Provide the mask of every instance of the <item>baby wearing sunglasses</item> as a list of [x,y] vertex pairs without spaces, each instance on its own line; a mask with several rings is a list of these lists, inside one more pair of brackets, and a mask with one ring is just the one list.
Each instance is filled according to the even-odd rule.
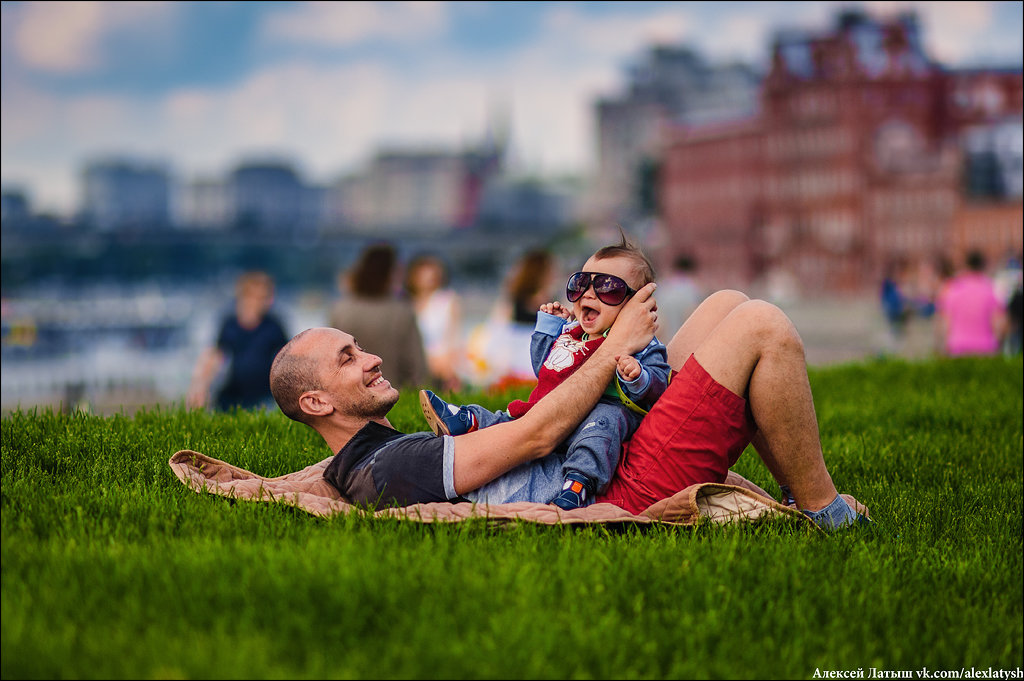
[[[603,341],[626,300],[654,278],[653,266],[643,252],[623,238],[619,244],[600,248],[567,283],[566,294],[572,310],[555,301],[541,305],[531,343],[531,360],[539,382],[526,401],[517,400],[509,404],[506,411],[493,412],[478,405],[457,406],[446,402],[430,391],[420,391],[420,401],[424,416],[435,434],[458,435],[521,417],[535,404],[581,366]],[[619,358],[615,378],[598,404],[554,454],[563,457],[562,471],[564,482],[562,489],[550,502],[566,510],[586,506],[607,487],[617,467],[622,443],[631,437],[643,416],[667,387],[670,375],[666,346],[655,337],[640,353]]]

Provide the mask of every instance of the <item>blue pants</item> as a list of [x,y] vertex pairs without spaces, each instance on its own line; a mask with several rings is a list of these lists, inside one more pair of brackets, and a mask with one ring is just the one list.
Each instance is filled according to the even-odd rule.
[[[562,456],[562,479],[570,472],[575,472],[584,476],[592,482],[595,493],[601,493],[606,489],[618,465],[623,442],[632,436],[640,422],[641,415],[630,410],[621,403],[602,399],[567,439],[553,453]],[[513,419],[506,411],[493,412],[477,405],[466,405],[477,419],[479,427],[484,428]],[[552,500],[560,491],[560,487],[551,495]]]

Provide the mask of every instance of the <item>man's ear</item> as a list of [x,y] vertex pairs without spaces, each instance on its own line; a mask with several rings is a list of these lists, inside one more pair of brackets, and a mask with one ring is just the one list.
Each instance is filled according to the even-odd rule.
[[318,390],[304,392],[299,398],[298,403],[301,410],[305,413],[314,416],[326,416],[333,412],[334,406],[323,398],[323,393]]

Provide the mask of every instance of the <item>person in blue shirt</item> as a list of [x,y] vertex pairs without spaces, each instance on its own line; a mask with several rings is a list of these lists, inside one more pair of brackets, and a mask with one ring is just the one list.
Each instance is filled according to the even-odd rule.
[[[274,281],[264,272],[254,271],[243,274],[237,279],[235,309],[223,319],[214,346],[204,351],[197,362],[187,400],[189,407],[199,408],[208,406],[212,395],[212,406],[218,410],[225,411],[235,407],[247,408],[274,407],[269,381],[269,371],[276,353],[288,342],[288,336],[281,322],[270,310],[274,299]],[[215,391],[211,390],[214,381],[226,367],[226,377]]]

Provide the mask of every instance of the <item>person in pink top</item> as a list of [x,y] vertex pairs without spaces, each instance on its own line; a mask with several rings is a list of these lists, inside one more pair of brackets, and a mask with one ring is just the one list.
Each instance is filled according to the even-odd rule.
[[966,258],[967,270],[953,278],[941,292],[938,303],[946,354],[951,356],[968,355],[992,355],[998,352],[1005,322],[1005,310],[996,293],[993,281],[985,274],[986,262],[984,255],[979,251],[970,251]]

